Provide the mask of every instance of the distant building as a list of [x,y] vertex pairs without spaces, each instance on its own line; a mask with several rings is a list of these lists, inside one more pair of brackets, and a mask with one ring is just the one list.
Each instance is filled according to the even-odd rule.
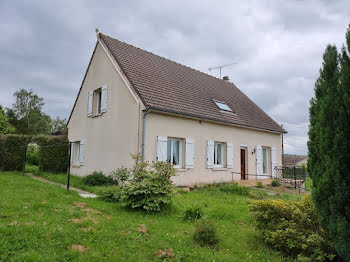
[[303,164],[307,165],[308,156],[306,155],[291,155],[286,154],[283,158],[283,166],[292,167],[297,166],[301,166]]

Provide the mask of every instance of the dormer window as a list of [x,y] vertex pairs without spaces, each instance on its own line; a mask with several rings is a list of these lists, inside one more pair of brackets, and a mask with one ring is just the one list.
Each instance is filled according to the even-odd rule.
[[219,101],[215,100],[212,101],[217,105],[219,109],[226,111],[232,112],[232,109],[224,102]]

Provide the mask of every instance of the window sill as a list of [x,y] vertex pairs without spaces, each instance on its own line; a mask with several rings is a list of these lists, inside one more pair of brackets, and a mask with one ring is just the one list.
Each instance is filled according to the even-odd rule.
[[98,114],[92,115],[91,117],[93,118],[98,117],[102,115],[102,113],[100,113]]

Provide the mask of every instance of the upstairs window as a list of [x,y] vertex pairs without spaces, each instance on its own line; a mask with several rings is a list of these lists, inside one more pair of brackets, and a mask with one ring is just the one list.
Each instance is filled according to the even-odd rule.
[[93,107],[95,111],[94,110],[94,115],[102,114],[101,113],[101,105],[102,89],[100,88],[96,90],[95,90],[93,94],[93,98],[94,100],[93,102],[94,106]]
[[103,86],[99,88],[92,91],[88,92],[88,116],[97,116],[107,111],[107,86]]
[[219,101],[215,100],[212,101],[217,105],[219,109],[226,111],[232,112],[232,109],[224,102]]

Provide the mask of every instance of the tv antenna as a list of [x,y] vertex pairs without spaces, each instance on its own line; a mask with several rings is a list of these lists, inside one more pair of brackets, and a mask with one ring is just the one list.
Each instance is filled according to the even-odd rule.
[[233,63],[218,66],[214,67],[212,67],[208,68],[208,70],[209,72],[215,69],[219,69],[220,75],[220,80],[221,78],[221,74],[222,68],[236,64],[238,63],[236,62],[231,62]]

